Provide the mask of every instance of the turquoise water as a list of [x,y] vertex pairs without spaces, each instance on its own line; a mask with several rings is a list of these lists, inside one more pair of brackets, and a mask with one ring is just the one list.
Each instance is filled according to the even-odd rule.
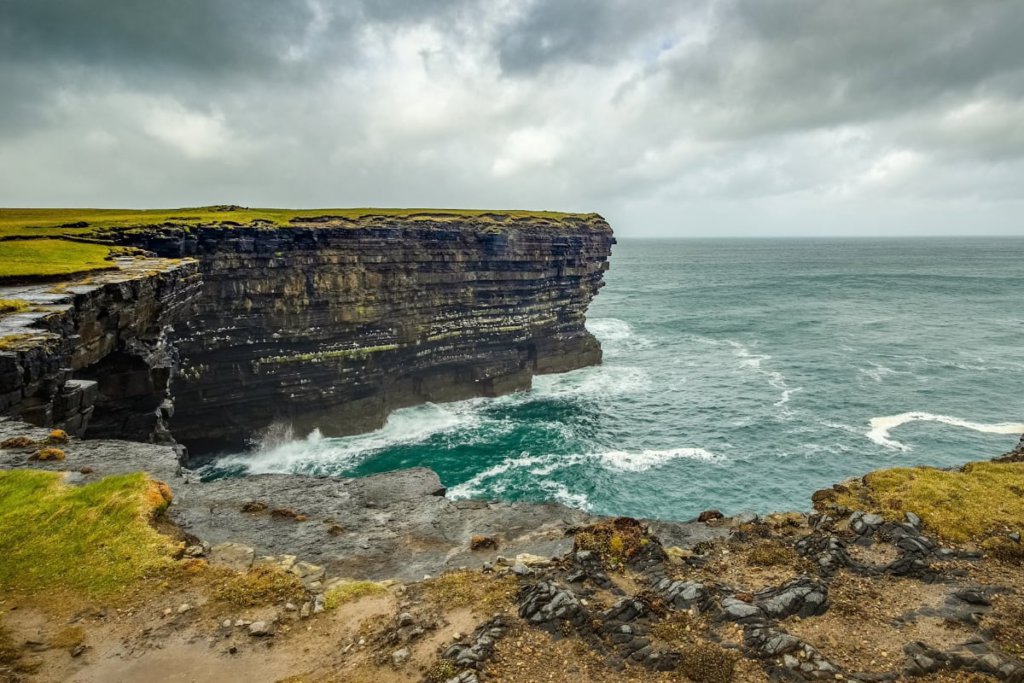
[[807,509],[813,490],[880,467],[917,464],[950,465],[1009,451],[1024,429],[1024,310],[1019,299],[1024,281],[1024,239],[977,239],[951,240],[724,240],[622,241],[615,248],[606,286],[590,308],[588,326],[605,347],[605,365],[562,375],[536,378],[534,390],[506,397],[418,407],[396,412],[382,431],[342,439],[312,437],[222,459],[206,473],[212,475],[275,471],[356,476],[421,465],[435,469],[453,496],[560,502],[597,513],[684,520],[711,506],[727,512]]

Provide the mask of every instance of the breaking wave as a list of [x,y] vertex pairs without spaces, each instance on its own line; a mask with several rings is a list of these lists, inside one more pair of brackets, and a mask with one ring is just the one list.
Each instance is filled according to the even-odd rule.
[[973,422],[954,417],[933,414],[925,412],[909,412],[896,415],[871,418],[870,423],[870,428],[866,435],[870,440],[882,446],[895,450],[907,451],[911,448],[898,441],[889,438],[891,430],[909,422],[920,421],[936,422],[984,433],[1016,435],[1024,432],[1024,423],[1004,423],[988,424]]

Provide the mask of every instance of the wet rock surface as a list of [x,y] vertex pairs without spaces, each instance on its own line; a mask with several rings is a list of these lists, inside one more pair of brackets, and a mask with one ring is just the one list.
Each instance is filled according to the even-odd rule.
[[115,259],[116,269],[96,273],[79,282],[0,286],[0,298],[26,302],[26,310],[0,316],[0,334],[5,343],[0,355],[0,413],[15,415],[35,425],[61,428],[73,435],[101,436],[146,441],[157,440],[170,441],[166,423],[174,408],[169,386],[177,358],[167,335],[169,325],[187,315],[202,283],[196,262],[150,258]]
[[[67,456],[62,462],[41,462],[31,459],[36,447],[0,450],[0,468],[37,468],[74,474],[79,485],[113,474],[144,471],[169,484],[175,496],[168,515],[186,533],[225,553],[235,545],[254,549],[251,557],[293,555],[323,567],[330,575],[364,579],[417,580],[456,567],[478,568],[503,556],[559,557],[573,547],[569,530],[593,520],[585,513],[558,505],[447,499],[437,474],[422,467],[355,479],[290,475],[259,475],[204,483],[179,464],[180,448],[126,441],[74,439],[62,447]],[[44,442],[50,431],[12,420],[0,418],[0,440],[16,436]],[[500,548],[470,549],[470,538],[480,533],[500,539]],[[678,524],[675,533],[682,539],[689,531],[704,537],[704,525]],[[232,562],[240,565],[255,560],[233,556]]]

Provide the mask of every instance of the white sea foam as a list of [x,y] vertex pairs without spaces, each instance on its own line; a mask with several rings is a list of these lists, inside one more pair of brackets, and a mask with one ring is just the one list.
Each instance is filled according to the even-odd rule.
[[305,438],[284,441],[266,440],[261,448],[255,452],[226,457],[218,461],[218,466],[242,465],[249,474],[307,471],[319,472],[323,467],[335,472],[354,465],[369,456],[395,446],[421,442],[437,434],[461,430],[472,430],[482,421],[476,407],[470,401],[440,405],[431,403],[396,411],[389,416],[384,427],[376,431],[349,437],[324,439],[318,429]]
[[572,493],[565,484],[551,480],[544,480],[539,483],[540,488],[546,492],[551,499],[568,507],[586,510],[590,509],[590,503],[588,497],[582,493]]
[[[702,448],[674,448],[676,449],[629,451],[614,450],[585,454],[570,454],[566,455],[552,454],[535,456],[525,452],[517,456],[507,458],[501,462],[476,474],[468,480],[449,488],[447,496],[456,499],[498,493],[502,487],[499,482],[503,476],[514,470],[525,470],[534,477],[543,477],[562,469],[583,464],[596,463],[604,469],[625,472],[641,472],[665,465],[674,460],[681,459],[697,460],[710,463],[719,463],[725,461],[723,457]],[[536,484],[543,487],[545,480],[541,480]]]
[[741,367],[748,368],[765,377],[770,386],[781,391],[780,399],[773,403],[773,406],[780,409],[780,415],[786,419],[794,414],[788,405],[793,394],[803,390],[803,387],[790,387],[785,377],[781,372],[769,370],[762,367],[763,363],[772,359],[771,355],[754,353],[749,347],[737,341],[728,339],[724,342],[734,349],[734,353],[740,360]]
[[612,343],[626,340],[634,336],[633,330],[630,324],[625,321],[614,318],[596,318],[587,320],[586,325],[587,329],[599,339],[603,343]]
[[562,374],[543,375],[534,378],[533,396],[539,395],[546,398],[601,397],[624,395],[643,392],[651,389],[651,380],[647,371],[639,367],[625,366],[602,365]]
[[892,368],[876,363],[869,361],[870,368],[859,368],[858,372],[876,382],[883,382],[887,376],[897,374],[911,374],[904,372],[898,371]]
[[702,448],[678,448],[663,450],[646,450],[635,452],[631,452],[615,450],[598,454],[597,456],[605,468],[623,471],[639,472],[662,466],[676,459],[691,459],[717,463],[723,460],[720,456]]
[[595,318],[587,321],[586,327],[601,343],[606,356],[615,356],[624,351],[629,351],[651,347],[651,341],[645,337],[636,333],[633,328],[628,322],[614,318]]
[[906,423],[917,421],[928,421],[941,423],[985,433],[1004,434],[1019,434],[1024,433],[1024,423],[1004,423],[988,424],[973,422],[954,417],[939,415],[923,412],[910,412],[897,415],[878,417],[870,419],[870,430],[865,434],[869,439],[878,444],[887,448],[903,451],[909,451],[910,447],[890,438],[890,431]]

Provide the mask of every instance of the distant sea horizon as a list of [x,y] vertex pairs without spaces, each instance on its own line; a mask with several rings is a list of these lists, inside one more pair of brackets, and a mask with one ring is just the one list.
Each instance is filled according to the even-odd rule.
[[604,288],[589,309],[587,326],[604,345],[604,364],[566,374],[536,377],[533,390],[499,398],[426,405],[396,411],[382,430],[346,438],[310,437],[259,446],[255,452],[228,455],[203,469],[207,478],[265,471],[356,476],[416,466],[436,469],[451,496],[558,502],[601,514],[685,520],[710,507],[729,513],[808,509],[812,491],[877,468],[915,465],[952,466],[1010,451],[1024,430],[1024,343],[1024,316],[1019,297],[1024,279],[1024,236],[750,237],[644,237],[619,237]]

